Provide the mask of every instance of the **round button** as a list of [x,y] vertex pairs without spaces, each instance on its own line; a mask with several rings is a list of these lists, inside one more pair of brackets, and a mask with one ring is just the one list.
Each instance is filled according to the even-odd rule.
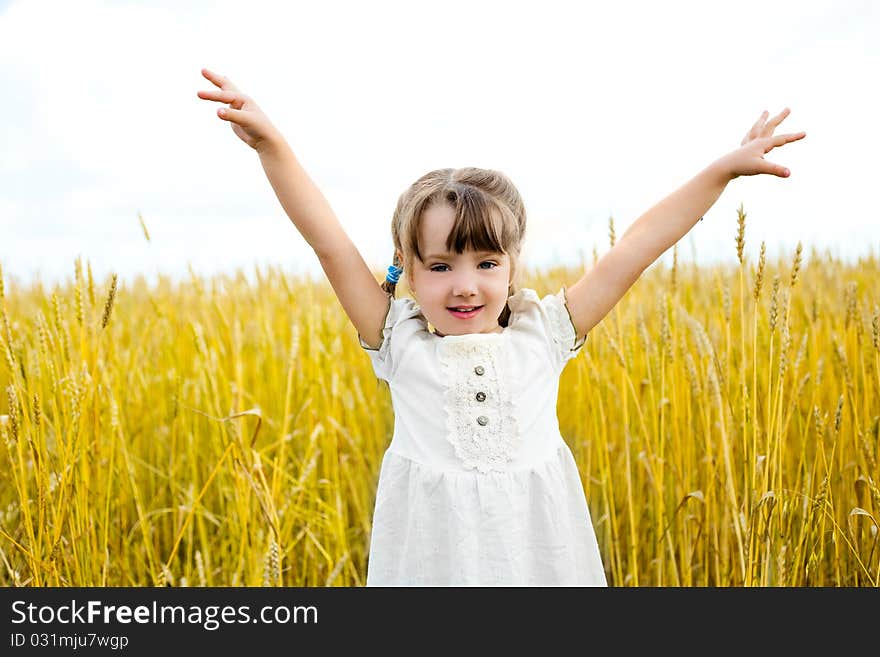
[[479,365],[477,366],[476,366],[474,370],[477,375],[482,375],[485,373],[485,369],[483,366]]
[[481,402],[486,400],[486,394],[481,391],[476,393],[476,400]]
[[486,416],[479,416],[477,419],[478,424],[482,426],[486,426],[488,424],[489,420]]

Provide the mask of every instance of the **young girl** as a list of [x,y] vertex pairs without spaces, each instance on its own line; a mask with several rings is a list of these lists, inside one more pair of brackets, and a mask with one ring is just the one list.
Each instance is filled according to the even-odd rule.
[[[396,252],[381,287],[321,194],[300,165],[289,146],[255,102],[225,78],[203,68],[202,74],[219,89],[197,92],[200,98],[227,104],[217,112],[256,153],[286,213],[315,252],[379,378],[389,383],[395,416],[394,435],[381,463],[367,568],[367,585],[606,585],[606,578],[576,462],[559,431],[556,410],[559,378],[567,362],[579,353],[590,330],[606,315],[649,265],[686,234],[715,202],[729,181],[741,175],[770,174],[787,178],[789,170],[762,159],[771,149],[805,137],[805,133],[772,136],[789,109],[768,120],[764,111],[736,150],[724,155],[638,219],[604,257],[571,286],[541,297],[532,289],[519,289],[516,280],[526,226],[524,204],[512,182],[500,172],[475,168],[441,169],[424,174],[400,195],[390,228]],[[403,272],[415,300],[395,297],[395,286]]]

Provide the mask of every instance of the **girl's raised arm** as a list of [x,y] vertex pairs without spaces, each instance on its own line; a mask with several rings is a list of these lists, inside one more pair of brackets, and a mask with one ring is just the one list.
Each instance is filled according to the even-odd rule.
[[221,102],[230,106],[218,108],[218,116],[230,123],[234,133],[258,153],[265,173],[287,215],[318,256],[319,261],[346,313],[360,335],[371,345],[377,345],[390,302],[388,295],[381,287],[341,225],[327,201],[300,164],[286,141],[253,100],[242,92],[226,78],[203,68],[201,73],[219,89],[198,92],[198,98]]
[[773,136],[774,130],[788,115],[790,109],[786,108],[767,122],[768,112],[763,113],[742,140],[741,147],[716,160],[683,186],[648,210],[633,223],[609,252],[566,291],[567,304],[579,340],[604,318],[640,276],[643,271],[690,230],[714,204],[730,181],[744,175],[769,174],[784,178],[789,176],[789,170],[782,166],[764,160],[763,156],[775,148],[803,138],[807,133],[802,132]]

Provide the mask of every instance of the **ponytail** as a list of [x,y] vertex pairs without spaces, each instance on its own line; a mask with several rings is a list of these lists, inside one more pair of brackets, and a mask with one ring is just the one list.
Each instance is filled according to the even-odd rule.
[[402,265],[398,256],[398,252],[396,250],[393,259],[393,265],[388,268],[388,273],[385,278],[380,287],[393,298],[395,298],[395,292],[400,273],[402,273]]

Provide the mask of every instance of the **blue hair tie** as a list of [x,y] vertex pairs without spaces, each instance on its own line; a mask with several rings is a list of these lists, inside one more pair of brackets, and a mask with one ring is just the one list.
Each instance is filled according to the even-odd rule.
[[388,267],[388,272],[386,276],[386,280],[393,284],[397,284],[399,279],[400,274],[402,273],[403,269],[402,267],[397,267],[393,265]]

